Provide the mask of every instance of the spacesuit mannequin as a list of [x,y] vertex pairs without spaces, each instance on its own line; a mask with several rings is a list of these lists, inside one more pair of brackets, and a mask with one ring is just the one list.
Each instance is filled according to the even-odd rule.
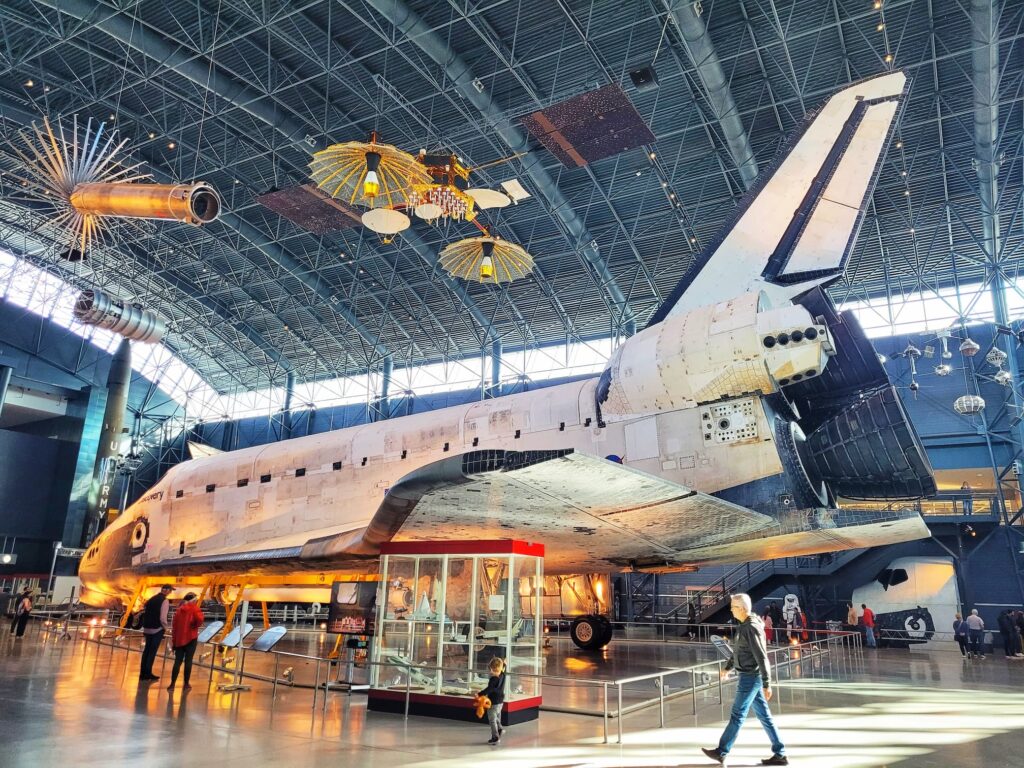
[[799,603],[799,599],[797,595],[793,594],[786,594],[784,601],[782,611],[787,630],[787,639],[792,640],[794,634],[794,630],[799,631],[803,626],[803,615]]

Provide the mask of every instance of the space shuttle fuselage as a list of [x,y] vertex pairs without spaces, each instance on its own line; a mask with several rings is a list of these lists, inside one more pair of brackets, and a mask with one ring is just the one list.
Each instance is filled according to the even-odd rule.
[[[304,569],[373,570],[379,544],[396,538],[525,538],[545,543],[548,573],[605,572],[630,568],[672,569],[700,563],[761,559],[919,538],[928,532],[917,514],[873,511],[859,517],[837,505],[837,498],[911,498],[935,490],[930,465],[897,396],[854,317],[837,311],[820,286],[842,274],[873,174],[891,127],[906,79],[899,73],[852,86],[829,101],[791,151],[738,215],[727,236],[705,253],[649,327],[620,344],[600,377],[187,461],[174,468],[103,533],[81,562],[84,599],[94,604],[123,602],[140,575],[168,578],[228,569],[277,573]],[[795,213],[767,205],[775,199],[801,201]],[[767,226],[751,215],[782,217]],[[706,301],[686,290],[697,283]]]

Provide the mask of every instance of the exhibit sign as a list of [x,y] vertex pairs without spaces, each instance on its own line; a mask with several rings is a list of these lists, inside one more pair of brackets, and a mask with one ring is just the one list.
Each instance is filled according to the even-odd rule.
[[331,600],[328,613],[327,631],[336,634],[359,635],[373,635],[374,626],[377,586],[377,582],[333,582],[331,592]]

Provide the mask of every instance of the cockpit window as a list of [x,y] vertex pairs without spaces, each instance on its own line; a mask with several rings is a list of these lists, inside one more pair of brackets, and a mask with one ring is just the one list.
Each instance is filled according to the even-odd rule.
[[875,579],[882,585],[883,589],[887,591],[890,586],[894,586],[905,583],[909,580],[909,575],[905,569],[883,569]]

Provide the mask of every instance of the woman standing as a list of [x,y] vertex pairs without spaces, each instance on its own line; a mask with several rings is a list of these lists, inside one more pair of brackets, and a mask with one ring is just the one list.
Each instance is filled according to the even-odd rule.
[[967,649],[968,639],[968,626],[958,611],[953,622],[953,629],[954,639],[958,645],[962,656],[968,659],[970,655]]
[[19,598],[15,611],[15,618],[12,624],[12,632],[16,631],[16,639],[22,638],[25,632],[26,628],[33,606],[31,589],[26,589]]
[[171,681],[167,689],[173,691],[182,663],[185,667],[183,690],[189,690],[193,658],[197,645],[198,632],[204,620],[204,616],[196,601],[196,595],[190,591],[184,598],[183,602],[176,611],[172,623],[172,644],[174,649],[175,659],[172,670]]

